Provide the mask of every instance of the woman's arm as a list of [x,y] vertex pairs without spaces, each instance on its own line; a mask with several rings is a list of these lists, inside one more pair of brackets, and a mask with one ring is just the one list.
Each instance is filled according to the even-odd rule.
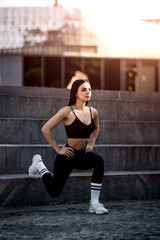
[[88,144],[86,148],[86,152],[88,151],[92,151],[93,148],[96,140],[98,136],[99,132],[99,126],[98,113],[96,109],[93,109],[92,112],[95,125],[95,129],[91,135],[91,136],[89,140]]
[[66,118],[70,111],[70,108],[68,106],[59,110],[52,118],[48,120],[44,126],[43,126],[41,130],[49,144],[51,145],[58,154],[64,154],[71,157],[73,150],[72,148],[64,148],[66,147],[60,148],[54,139],[51,130],[57,126],[57,124],[58,124]]

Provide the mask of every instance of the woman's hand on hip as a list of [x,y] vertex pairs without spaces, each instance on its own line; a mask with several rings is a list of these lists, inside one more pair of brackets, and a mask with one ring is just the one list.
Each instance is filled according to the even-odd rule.
[[88,143],[85,149],[85,153],[90,152],[93,150],[93,147],[90,145]]
[[61,155],[66,155],[68,157],[73,157],[74,155],[74,150],[72,148],[68,147],[67,147],[63,146],[65,147],[60,148],[57,153]]

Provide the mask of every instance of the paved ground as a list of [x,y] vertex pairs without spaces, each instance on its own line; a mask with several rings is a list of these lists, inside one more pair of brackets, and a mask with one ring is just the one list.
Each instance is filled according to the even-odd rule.
[[42,240],[40,239],[49,240],[64,240],[62,239],[71,240],[83,240],[81,239],[90,240],[135,240],[160,240],[160,200],[154,201],[131,201],[113,202],[103,203],[109,210],[109,214],[103,215],[88,214],[88,203],[60,204],[62,205],[32,207],[5,209],[0,208],[0,240],[21,240],[25,239],[30,240]]

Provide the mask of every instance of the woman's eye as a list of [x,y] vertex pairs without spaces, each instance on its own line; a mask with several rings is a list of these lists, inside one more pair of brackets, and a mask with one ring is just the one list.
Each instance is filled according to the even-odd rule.
[[[82,91],[87,91],[86,87],[85,89],[82,89]],[[91,91],[90,87],[88,90],[89,91]]]

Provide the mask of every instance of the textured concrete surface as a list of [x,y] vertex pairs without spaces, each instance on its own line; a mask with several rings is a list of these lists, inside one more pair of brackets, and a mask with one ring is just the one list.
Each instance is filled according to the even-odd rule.
[[[99,121],[100,126],[100,130],[98,138],[96,142],[98,144],[102,143],[109,144],[155,144],[160,143],[160,121],[103,121]],[[26,144],[43,143],[47,143],[41,131],[42,126],[47,122],[47,119],[45,120],[21,119],[17,118],[13,119],[9,118],[0,118],[0,144],[4,143],[9,144],[19,144],[23,143]],[[61,122],[53,131],[55,138],[58,143],[63,143],[66,139],[66,135],[63,122]]]
[[[51,198],[45,189],[41,179],[32,179],[28,177],[28,175],[21,174],[9,175],[4,174],[0,176],[0,206],[15,206],[36,205],[59,203],[63,203],[75,201],[88,201],[90,198],[90,192],[91,172],[72,172],[66,183],[66,184],[60,196],[56,198]],[[101,198],[103,201],[141,199],[145,200],[154,199],[160,199],[160,171],[143,171],[139,172],[129,171],[130,172],[125,171],[123,172],[105,172],[101,194]]]
[[[95,145],[94,151],[99,154],[104,158],[104,163],[105,171],[131,171],[160,170],[160,145],[112,145],[102,144],[100,145]],[[22,144],[18,145],[10,144],[0,145],[0,155],[1,159],[0,164],[0,174],[19,174],[28,173],[28,169],[31,163],[32,157],[36,154],[40,154],[47,168],[51,171],[53,170],[53,166],[56,155],[55,151],[48,145],[37,144],[33,145],[28,145]]]
[[[160,130],[160,93],[150,93],[119,91],[93,90],[92,99],[90,104],[98,110],[100,122],[100,133],[98,137],[94,151],[99,153],[104,157],[105,165],[104,190],[102,196],[102,200],[140,199],[160,199],[160,138],[159,134]],[[68,103],[69,91],[66,89],[53,88],[11,87],[0,86],[0,169],[0,206],[6,206],[43,204],[59,202],[89,200],[90,178],[90,172],[80,173],[71,177],[68,182],[62,196],[54,201],[48,197],[40,180],[36,181],[24,176],[27,172],[34,154],[41,154],[47,167],[52,171],[55,152],[46,142],[40,130],[45,122],[47,120],[63,106]],[[66,140],[63,123],[54,130],[55,137],[58,144],[64,144]]]
[[[105,171],[141,171],[156,170],[160,170],[160,145],[112,145],[103,144],[99,145],[95,145],[94,152],[100,154],[104,159],[104,163]],[[48,145],[39,144],[31,145],[23,145],[5,144],[0,146],[0,154],[1,158],[0,165],[0,174],[19,174],[28,173],[28,169],[31,163],[32,157],[36,154],[40,154],[47,168],[51,171],[53,170],[53,166],[56,155],[55,151]]]
[[[160,100],[158,101],[141,100],[143,99],[135,100],[137,99],[132,100],[128,99],[124,100],[119,100],[113,99],[115,100],[106,99],[104,102],[104,95],[101,99],[97,99],[93,97],[90,103],[90,105],[98,109],[100,120],[114,120],[118,119],[122,121],[125,120],[134,120],[141,121],[145,119],[147,121],[156,121],[160,120],[160,108],[159,104]],[[16,118],[14,117],[23,118],[40,118],[44,119],[44,118],[48,119],[63,106],[67,105],[69,99],[65,98],[61,98],[57,95],[55,95],[59,97],[44,97],[10,96],[6,96],[0,95],[1,108],[0,109],[0,116],[6,118],[4,117]],[[25,110],[24,108],[25,105]]]
[[[1,117],[18,118],[38,118],[40,119],[49,118],[62,107],[68,104],[69,91],[66,89],[53,88],[19,87],[4,87],[0,86],[0,103],[1,101],[0,115]],[[117,119],[122,121],[126,120],[145,121],[160,121],[160,94],[158,93],[129,92],[117,91],[97,90],[93,90],[92,94],[91,105],[97,109],[99,113],[99,118],[102,120],[117,120]]]
[[[47,96],[49,97],[58,96],[61,98],[68,98],[69,94],[69,90],[62,88],[57,88],[37,87],[30,87],[22,86],[24,87],[14,86],[0,86],[0,95],[20,96]],[[133,100],[137,100],[141,99],[150,101],[151,99],[155,101],[159,101],[160,99],[160,94],[156,92],[138,92],[120,91],[100,90],[92,90],[94,98],[100,98],[104,97],[104,99],[108,99],[113,100],[117,99],[122,100],[129,99]]]
[[59,240],[83,240],[81,239],[90,240],[160,240],[160,201],[124,201],[120,202],[103,202],[105,206],[109,209],[109,213],[105,215],[88,214],[88,209],[89,203],[77,203],[47,206],[43,206],[19,208],[0,209],[0,239],[3,240],[54,240],[52,239]]

